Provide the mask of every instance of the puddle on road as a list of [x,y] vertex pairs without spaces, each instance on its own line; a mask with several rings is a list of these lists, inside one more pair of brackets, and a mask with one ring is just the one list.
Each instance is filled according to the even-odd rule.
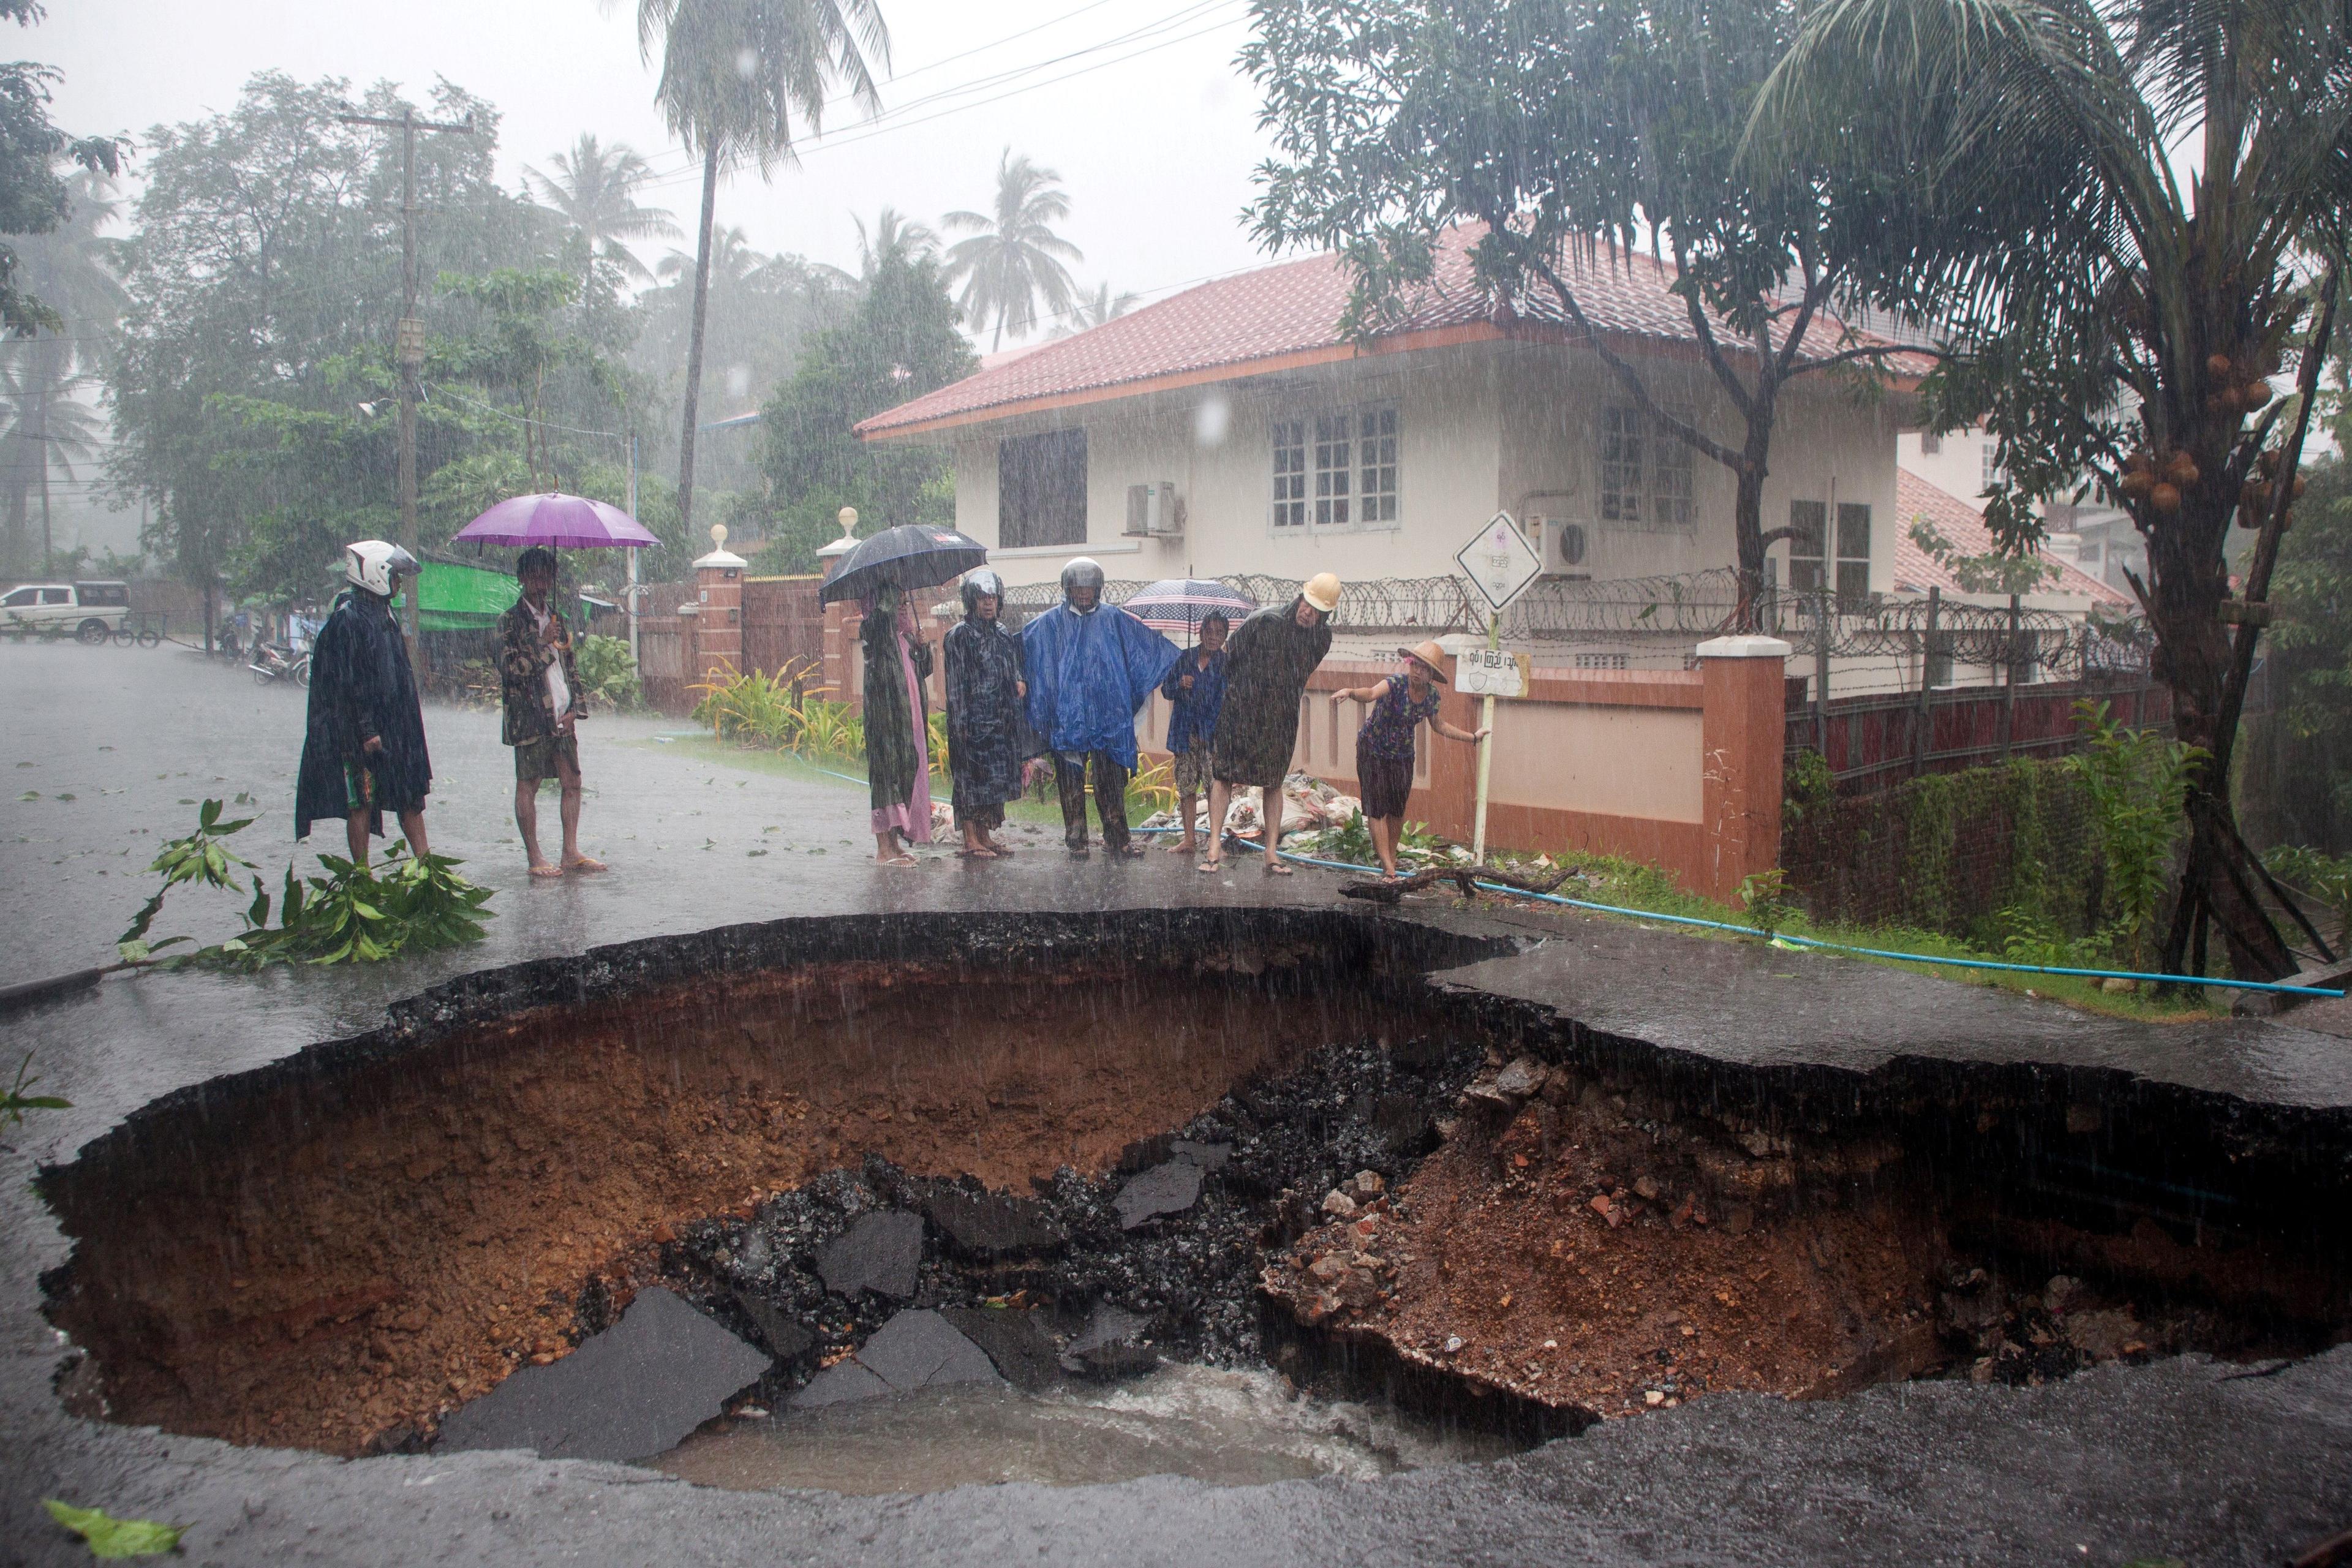
[[932,1492],[961,1486],[1023,1482],[1056,1486],[1107,1484],[1157,1475],[1179,1475],[1217,1486],[1243,1486],[1327,1476],[1366,1479],[1402,1470],[1500,1458],[1519,1447],[1495,1436],[1402,1418],[1385,1406],[1305,1398],[1270,1371],[1170,1364],[1131,1384],[1034,1394],[982,1384],[964,1384],[806,1411],[719,1423],[648,1464],[690,1482],[730,1489],[815,1489],[856,1495]]

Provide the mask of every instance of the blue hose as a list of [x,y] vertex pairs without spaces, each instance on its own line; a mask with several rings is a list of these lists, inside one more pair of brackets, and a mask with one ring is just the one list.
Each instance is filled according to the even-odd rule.
[[[2110,970],[2028,964],[1910,953],[1856,946],[1792,934],[1775,936],[1773,940],[1789,946],[1938,966],[2090,978],[2115,978],[2225,988],[2333,999],[2345,996],[2345,991],[2283,984]],[[1665,923],[1726,931],[1752,938],[1759,933],[1753,927],[1584,900],[1479,880],[1475,884],[1484,890],[1569,907]],[[1282,858],[1310,867],[1378,876],[1377,868],[1319,859],[1277,849]],[[1138,831],[1175,832],[1173,827]]]

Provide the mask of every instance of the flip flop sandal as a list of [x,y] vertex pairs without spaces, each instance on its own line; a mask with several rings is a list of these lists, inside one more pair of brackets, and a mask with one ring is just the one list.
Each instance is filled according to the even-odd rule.
[[563,874],[563,868],[551,864],[544,864],[530,868],[530,876],[535,879],[559,879]]
[[1223,868],[1221,860],[1212,858],[1200,861],[1196,865],[1196,873],[1203,875],[1215,875]]
[[909,855],[902,854],[876,863],[880,866],[895,868],[913,868],[918,864],[917,860]]
[[1277,862],[1265,864],[1263,868],[1265,874],[1271,875],[1289,876],[1295,874],[1293,868],[1286,865]]
[[562,869],[567,873],[593,874],[604,872],[609,868],[603,863],[592,858],[583,856],[563,863]]

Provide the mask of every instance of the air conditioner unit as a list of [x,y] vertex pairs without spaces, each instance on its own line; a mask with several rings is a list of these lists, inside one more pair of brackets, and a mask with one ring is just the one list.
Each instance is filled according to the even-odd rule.
[[1580,580],[1589,580],[1592,572],[1588,559],[1590,524],[1559,518],[1539,516],[1528,518],[1522,529],[1541,563],[1545,575]]
[[1127,519],[1124,533],[1133,537],[1173,537],[1182,533],[1183,513],[1172,480],[1129,485],[1127,492]]

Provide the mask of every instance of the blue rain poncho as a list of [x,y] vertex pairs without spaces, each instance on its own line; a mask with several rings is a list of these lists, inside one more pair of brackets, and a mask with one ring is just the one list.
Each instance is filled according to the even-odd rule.
[[1064,603],[1033,620],[1021,632],[1029,682],[1027,710],[1030,724],[1044,747],[1057,753],[1104,752],[1129,771],[1137,764],[1135,717],[1180,655],[1174,644],[1122,609],[1104,605],[1083,616]]

